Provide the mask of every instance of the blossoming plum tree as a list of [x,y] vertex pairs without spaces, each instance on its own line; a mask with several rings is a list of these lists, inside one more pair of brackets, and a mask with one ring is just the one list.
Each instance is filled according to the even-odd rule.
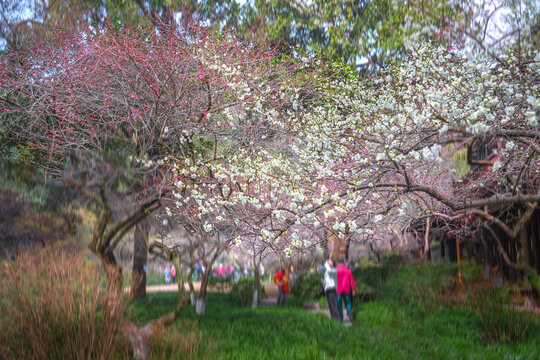
[[[303,132],[296,139],[295,153],[307,166],[309,173],[335,186],[325,188],[325,199],[312,198],[311,203],[327,204],[334,202],[334,210],[344,219],[354,213],[369,224],[377,226],[392,209],[403,212],[414,200],[420,203],[427,213],[455,220],[473,215],[499,227],[514,240],[532,214],[540,198],[537,179],[539,168],[538,112],[540,107],[538,78],[540,56],[537,50],[508,52],[505,57],[468,60],[461,51],[420,45],[402,65],[388,69],[379,79],[340,79],[327,85],[328,98],[295,125]],[[471,164],[479,169],[467,181],[457,178],[455,168],[449,162],[454,152],[466,150]],[[506,223],[488,212],[493,206],[523,205],[524,210],[517,220]],[[348,224],[358,232],[374,230],[335,219],[332,227],[344,236]],[[473,154],[479,146],[493,148],[492,158],[474,158]],[[527,269],[523,259],[518,259],[519,267]],[[351,212],[341,211],[348,208],[355,209]]]
[[[235,193],[238,201],[251,203],[255,208],[271,210],[273,227],[261,228],[261,234],[276,242],[285,233],[289,246],[281,248],[287,253],[311,245],[300,240],[298,229],[323,227],[338,238],[345,239],[371,237],[376,229],[389,227],[389,222],[403,221],[400,215],[413,211],[412,204],[421,209],[420,216],[439,216],[455,220],[473,215],[499,227],[514,239],[530,217],[540,197],[535,179],[538,172],[538,82],[539,56],[537,51],[510,52],[504,57],[469,60],[461,51],[422,45],[401,65],[388,69],[379,79],[365,79],[340,75],[330,82],[320,81],[314,83],[316,95],[310,103],[293,105],[310,109],[283,125],[293,128],[294,137],[279,152],[259,151],[257,156],[242,164],[243,169],[215,169],[215,174],[229,179],[239,177],[252,179],[261,193],[250,197],[244,192]],[[472,165],[481,168],[465,181],[459,178],[451,161],[454,153],[465,150]],[[526,209],[517,220],[506,223],[489,213],[489,207],[519,205]],[[478,146],[492,146],[495,159],[471,159]],[[321,62],[313,74],[314,79],[328,79],[328,70]]]
[[[331,236],[344,242],[378,240],[374,233],[404,221],[402,215],[437,216],[453,219],[476,216],[487,226],[496,225],[514,239],[540,202],[538,182],[540,146],[538,132],[540,54],[527,46],[495,56],[470,60],[460,51],[420,44],[401,65],[389,68],[374,80],[339,71],[320,61],[287,61],[268,48],[242,42],[232,35],[196,27],[176,31],[144,27],[139,30],[88,32],[77,36],[59,35],[2,55],[0,66],[0,119],[14,135],[26,143],[32,161],[76,189],[99,210],[90,248],[99,256],[114,287],[121,283],[121,272],[112,252],[127,232],[166,201],[166,216],[174,217],[197,238],[195,249],[208,261],[207,270],[222,247],[245,240],[257,243],[254,254],[266,247],[288,256],[322,244],[320,239]],[[472,165],[485,167],[463,182],[449,162],[454,153],[465,150]],[[490,206],[523,206],[519,219],[507,223],[489,213]],[[188,248],[159,241],[154,245],[177,259]],[[496,159],[472,158],[478,146],[490,146]],[[181,305],[167,320],[173,321],[181,312]],[[522,258],[517,265],[527,269]]]
[[[211,168],[204,165],[205,161],[219,163],[218,156],[251,146],[248,135],[269,136],[279,131],[273,124],[286,118],[285,107],[298,90],[293,86],[304,80],[295,77],[298,66],[279,60],[270,48],[242,43],[234,35],[197,27],[174,31],[147,26],[137,29],[105,30],[97,33],[90,31],[78,35],[58,34],[44,41],[38,40],[2,56],[0,70],[1,122],[9,125],[11,135],[18,138],[32,156],[28,160],[41,167],[68,186],[72,187],[97,209],[99,216],[94,228],[91,248],[100,258],[108,274],[111,290],[119,290],[121,283],[121,269],[112,252],[126,233],[161,205],[162,200],[178,205],[184,215],[192,209],[178,202],[186,195],[195,193],[198,181],[212,177]],[[187,178],[189,173],[198,175],[192,181]],[[201,211],[199,221],[208,214]],[[240,156],[234,161],[244,161]]]
[[[249,74],[250,81],[232,86],[247,89],[247,84],[253,89],[264,89],[254,96],[244,91],[241,95],[244,101],[243,105],[224,108],[221,116],[229,119],[229,126],[219,129],[219,134],[210,137],[191,139],[187,142],[192,149],[190,158],[184,158],[182,167],[171,160],[172,173],[173,201],[168,202],[166,212],[198,238],[194,255],[209,268],[223,247],[232,245],[241,246],[242,238],[251,244],[251,249],[257,249],[257,254],[253,254],[258,266],[262,254],[270,248],[281,253],[285,243],[277,237],[269,244],[270,234],[284,228],[277,225],[271,218],[272,209],[279,205],[275,195],[280,193],[276,177],[265,177],[254,165],[267,154],[274,154],[283,142],[291,138],[290,130],[284,127],[284,119],[291,118],[291,98],[308,98],[310,92],[306,88],[307,81],[301,63],[294,64],[286,62],[276,61],[260,65],[267,71],[268,75],[259,74],[257,79],[253,78],[253,72]],[[178,244],[182,239],[172,243],[155,245],[178,250],[181,254],[184,248]],[[204,301],[206,283],[203,279],[199,300]],[[247,75],[231,67],[225,71],[237,73],[239,77]],[[291,69],[297,69],[292,83],[289,78]],[[301,111],[297,108],[294,115],[299,116]],[[219,118],[216,113],[210,118]],[[286,221],[285,216],[278,221]],[[222,69],[216,65],[216,70]]]

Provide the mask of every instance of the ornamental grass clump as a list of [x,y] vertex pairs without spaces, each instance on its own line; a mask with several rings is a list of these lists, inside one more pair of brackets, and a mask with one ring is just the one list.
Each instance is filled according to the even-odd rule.
[[118,293],[107,293],[106,277],[101,268],[85,257],[76,249],[55,247],[45,249],[36,253],[26,253],[20,256],[12,263],[5,263],[0,272],[0,359],[109,359],[128,358],[129,352],[125,337],[119,334],[124,323],[126,300],[125,295]]
[[150,349],[149,360],[157,359],[180,359],[184,360],[193,359],[207,359],[215,349],[215,345],[212,340],[203,336],[203,332],[199,329],[196,322],[188,321],[183,321],[175,326],[167,328],[163,327],[159,327],[155,329],[152,335],[148,340],[148,344]]

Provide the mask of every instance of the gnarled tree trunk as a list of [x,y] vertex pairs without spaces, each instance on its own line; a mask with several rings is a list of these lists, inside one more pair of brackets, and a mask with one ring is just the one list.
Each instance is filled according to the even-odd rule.
[[108,289],[113,291],[122,290],[122,271],[120,265],[118,264],[114,255],[114,250],[122,238],[135,226],[145,219],[149,214],[160,206],[160,199],[152,199],[142,204],[134,211],[126,216],[119,222],[113,224],[112,214],[105,195],[104,185],[100,189],[100,203],[102,210],[94,227],[91,249],[100,259],[108,277]]
[[[184,285],[183,276],[177,276],[177,280],[178,290],[180,294],[180,298],[174,310],[149,323],[142,327],[138,327],[129,320],[124,327],[124,332],[132,345],[134,357],[138,359],[145,359],[149,356],[148,340],[157,329],[166,328],[176,322],[184,312],[187,307],[189,300]],[[179,260],[177,255],[174,255],[174,262],[178,270],[178,274],[182,274]]]
[[132,275],[131,294],[132,298],[144,298],[146,295],[146,273],[145,268],[147,264],[148,251],[147,246],[147,240],[149,229],[145,224],[139,224],[135,226],[134,239],[134,249]]

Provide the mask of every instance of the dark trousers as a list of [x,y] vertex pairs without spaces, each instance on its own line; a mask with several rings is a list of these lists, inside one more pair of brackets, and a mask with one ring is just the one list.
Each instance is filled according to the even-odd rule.
[[278,287],[278,293],[277,302],[277,306],[281,306],[280,305],[281,298],[283,298],[283,305],[285,306],[287,305],[288,295],[287,293],[283,292],[282,288],[280,287]]
[[338,310],[337,304],[336,291],[335,289],[331,289],[333,290],[328,290],[325,292],[327,301],[329,307],[330,313],[332,319],[341,320]]

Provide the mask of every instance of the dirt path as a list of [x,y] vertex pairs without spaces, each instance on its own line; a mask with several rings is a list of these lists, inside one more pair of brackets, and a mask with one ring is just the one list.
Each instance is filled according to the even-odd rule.
[[[176,284],[172,284],[168,285],[162,284],[164,285],[153,285],[147,286],[146,291],[149,292],[161,292],[178,291],[178,288]],[[268,282],[264,282],[263,285],[266,291],[267,297],[271,297],[276,298],[278,293],[277,286],[272,283]],[[200,291],[200,282],[194,282],[193,284],[196,292]],[[211,287],[209,285],[209,291],[220,291],[220,289]],[[189,286],[186,282],[185,289],[189,291]]]
[[[162,285],[150,285],[146,287],[146,291],[149,292],[171,292],[178,291],[178,287],[176,284],[172,284],[168,285],[164,284]],[[200,287],[200,283],[194,283],[194,285],[195,291],[199,291]],[[185,283],[185,289],[189,291],[189,285]]]

